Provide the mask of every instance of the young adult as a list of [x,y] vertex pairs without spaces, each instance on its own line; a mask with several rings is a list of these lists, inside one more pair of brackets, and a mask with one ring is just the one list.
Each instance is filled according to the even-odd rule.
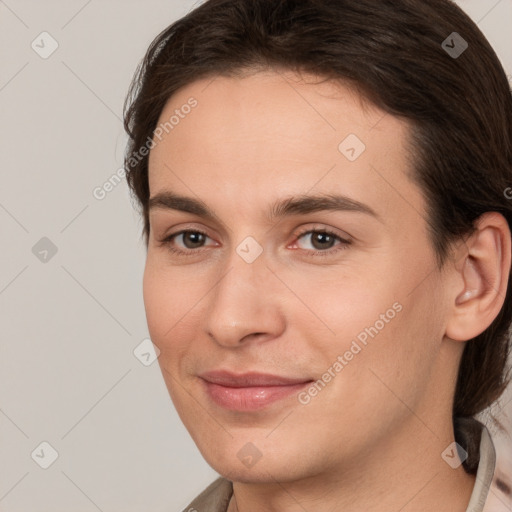
[[221,476],[185,510],[232,512],[330,510],[380,512],[489,511],[489,494],[502,492],[500,503],[510,508],[510,484],[495,477],[499,460],[487,428],[474,417],[501,396],[508,382],[509,327],[512,317],[510,278],[512,205],[506,191],[512,184],[512,99],[507,78],[493,50],[476,25],[449,0],[208,0],[162,32],[153,42],[135,78],[126,104],[125,125],[130,138],[126,158],[127,180],[142,210],[147,256],[144,279],[144,300],[151,339],[160,350],[159,363],[174,406],[205,459]]

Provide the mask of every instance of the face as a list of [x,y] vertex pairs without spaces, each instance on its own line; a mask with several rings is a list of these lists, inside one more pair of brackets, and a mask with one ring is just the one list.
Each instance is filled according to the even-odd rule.
[[[159,124],[177,116],[161,138],[155,138],[149,161],[150,233],[144,279],[144,300],[151,339],[160,350],[159,363],[173,403],[204,458],[217,472],[239,481],[267,480],[270,475],[282,482],[330,472],[342,462],[346,468],[370,456],[373,448],[400,432],[404,443],[413,442],[419,422],[412,423],[410,410],[432,412],[453,375],[438,371],[446,303],[443,276],[436,268],[433,250],[428,238],[424,198],[407,176],[411,166],[407,145],[408,125],[363,102],[358,95],[340,84],[310,80],[293,74],[267,71],[240,78],[219,77],[192,83],[173,95],[162,112]],[[283,379],[223,381],[214,371],[228,371],[236,377],[250,373],[270,374]]]

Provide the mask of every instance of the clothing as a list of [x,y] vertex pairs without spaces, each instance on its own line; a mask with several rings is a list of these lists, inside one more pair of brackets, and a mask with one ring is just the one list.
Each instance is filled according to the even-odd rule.
[[232,482],[222,477],[219,477],[194,499],[182,512],[226,512],[233,492]]
[[[512,476],[509,471],[508,476],[506,470],[512,456],[512,451],[510,445],[505,443],[502,453],[496,451],[494,442],[489,431],[486,426],[474,418],[469,418],[459,426],[462,437],[477,430],[480,438],[479,454],[468,452],[468,460],[477,456],[478,462],[475,484],[466,512],[510,512],[512,508]],[[182,512],[226,512],[233,492],[232,482],[220,476],[194,499]],[[463,447],[470,450],[471,442]]]

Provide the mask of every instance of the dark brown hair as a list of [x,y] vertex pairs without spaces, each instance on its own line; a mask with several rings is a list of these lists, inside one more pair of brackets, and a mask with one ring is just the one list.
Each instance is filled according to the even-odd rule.
[[[200,78],[219,76],[240,76],[244,71],[268,68],[304,71],[326,79],[335,79],[351,85],[364,97],[388,113],[409,121],[411,149],[414,161],[410,177],[421,189],[428,206],[428,225],[439,268],[445,263],[450,245],[473,232],[475,220],[486,211],[502,213],[511,227],[512,207],[504,192],[512,183],[512,97],[507,77],[494,51],[475,23],[450,0],[208,0],[166,29],[153,41],[135,75],[125,106],[125,128],[129,136],[125,162],[128,184],[142,210],[146,245],[149,236],[148,199],[148,158],[132,158],[152,135],[165,103],[180,88]],[[453,405],[453,417],[469,417],[481,412],[501,395],[509,380],[507,361],[510,349],[509,330],[512,317],[510,274],[504,306],[487,330],[466,344],[459,370]],[[464,40],[468,48],[460,55],[451,54],[449,49],[461,49]]]

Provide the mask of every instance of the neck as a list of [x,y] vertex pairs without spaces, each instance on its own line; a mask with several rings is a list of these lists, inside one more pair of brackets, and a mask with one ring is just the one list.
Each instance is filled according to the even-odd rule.
[[440,455],[454,441],[451,423],[443,434],[433,434],[439,430],[431,430],[419,421],[416,416],[411,416],[408,427],[409,436],[403,432],[389,439],[385,446],[374,447],[371,453],[360,457],[352,465],[341,462],[316,475],[306,475],[303,479],[296,481],[279,482],[269,477],[267,481],[233,483],[233,494],[227,512],[303,512],[308,509],[323,512],[338,510],[346,512],[398,512],[429,512],[433,510],[440,512],[465,512],[475,483],[475,476],[467,474],[461,465],[454,470]]

